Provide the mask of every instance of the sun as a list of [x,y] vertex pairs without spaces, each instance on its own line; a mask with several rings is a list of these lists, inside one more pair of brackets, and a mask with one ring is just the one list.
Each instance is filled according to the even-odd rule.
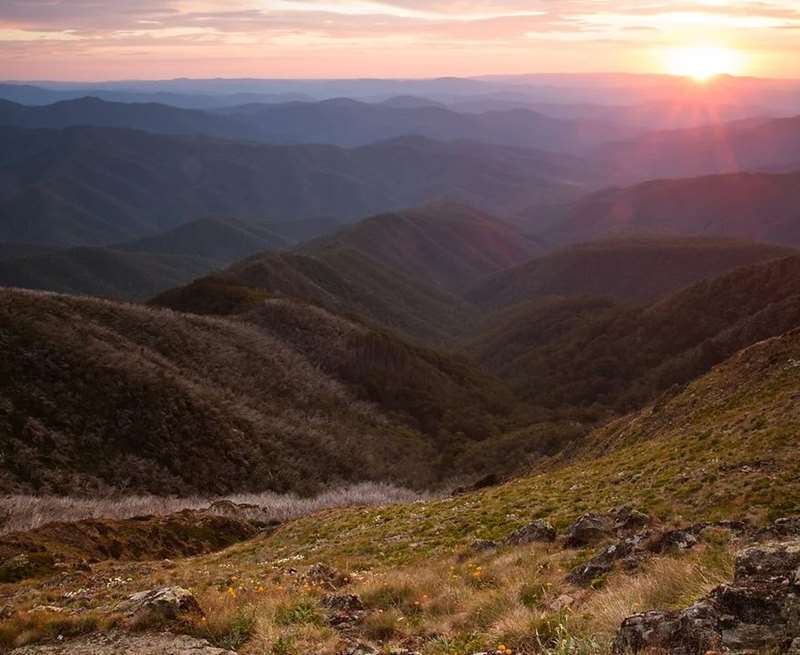
[[736,74],[740,68],[740,55],[734,50],[722,47],[696,46],[676,48],[668,51],[665,58],[666,70],[671,74],[689,77],[699,82],[704,82],[714,77],[725,74]]

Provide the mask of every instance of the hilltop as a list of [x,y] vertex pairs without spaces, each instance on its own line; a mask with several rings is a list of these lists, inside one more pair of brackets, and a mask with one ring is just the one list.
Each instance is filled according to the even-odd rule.
[[445,203],[441,203],[422,208],[371,217],[333,235],[302,246],[299,251],[323,257],[328,250],[353,249],[430,286],[457,293],[483,277],[527,260],[543,250],[543,246],[518,228],[485,213],[468,207]]
[[367,219],[327,237],[303,244],[291,252],[263,254],[238,262],[224,271],[163,294],[153,300],[154,304],[197,313],[224,314],[239,313],[265,296],[295,298],[341,313],[356,315],[415,337],[434,340],[464,332],[475,320],[475,309],[458,297],[457,293],[481,277],[525,260],[541,247],[518,229],[480,211],[454,204],[437,204],[419,209],[380,215]]

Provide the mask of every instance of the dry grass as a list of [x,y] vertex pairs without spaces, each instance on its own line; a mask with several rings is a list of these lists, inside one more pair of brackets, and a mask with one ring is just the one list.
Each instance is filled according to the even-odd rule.
[[679,559],[675,558],[658,559],[651,563],[643,573],[632,577],[617,577],[604,589],[592,596],[583,609],[590,617],[588,624],[597,637],[604,640],[610,640],[624,619],[635,613],[655,609],[666,610],[686,607],[708,593],[715,587],[731,579],[733,571],[733,556],[728,550],[709,546],[704,552],[696,556]]
[[[468,655],[481,651],[496,653],[503,645],[502,655],[594,655],[606,651],[621,621],[632,613],[649,609],[685,607],[731,575],[733,547],[723,532],[704,535],[703,545],[680,557],[655,557],[643,563],[640,573],[613,572],[602,589],[577,589],[564,581],[575,559],[575,551],[562,549],[558,544],[539,544],[478,554],[458,549],[447,556],[433,556],[406,566],[365,568],[339,560],[339,570],[351,580],[339,592],[359,594],[366,610],[348,633],[348,639],[372,644],[387,652],[401,646],[428,655]],[[136,589],[176,584],[194,592],[206,616],[180,628],[222,646],[244,654],[295,655],[310,652],[332,655],[340,650],[343,636],[330,627],[320,598],[330,590],[315,585],[305,575],[313,560],[264,560],[273,554],[241,544],[222,553],[178,563],[174,568],[155,567],[150,575],[137,579]],[[24,608],[5,625],[7,643],[9,631],[24,632],[26,642],[50,638],[54,630],[87,631],[100,629],[89,609],[66,603],[80,612],[72,626],[59,626],[61,614],[30,622]],[[106,606],[129,592],[113,589],[100,592],[94,601],[97,607]],[[26,604],[51,603],[65,604],[65,600],[37,591]],[[568,594],[573,601],[564,606],[562,595]],[[88,612],[89,621],[81,622],[80,616]]]
[[166,515],[185,509],[204,509],[217,500],[229,500],[235,503],[255,505],[260,509],[252,513],[260,519],[288,520],[326,509],[343,507],[378,506],[422,500],[431,497],[385,483],[362,483],[328,491],[310,498],[303,498],[293,494],[279,494],[270,492],[232,495],[224,498],[135,496],[111,496],[91,499],[66,497],[17,495],[0,497],[0,534],[34,529],[56,521],[70,522],[85,519],[121,519],[147,515]]

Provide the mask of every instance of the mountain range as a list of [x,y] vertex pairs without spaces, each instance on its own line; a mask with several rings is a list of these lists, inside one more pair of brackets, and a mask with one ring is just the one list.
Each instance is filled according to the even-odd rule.
[[250,222],[289,222],[322,218],[352,220],[375,213],[416,206],[438,199],[458,200],[500,214],[511,213],[534,204],[574,198],[601,169],[594,164],[563,155],[466,142],[441,143],[414,136],[348,150],[330,145],[280,146],[249,144],[198,137],[175,137],[111,128],[76,127],[59,130],[33,130],[0,127],[0,138],[5,146],[0,157],[0,240],[51,245],[106,245],[144,237],[205,216],[232,216]]
[[44,106],[27,106],[0,100],[0,126],[38,128],[63,128],[81,126],[110,127],[145,130],[161,134],[196,135],[279,144],[328,144],[353,147],[413,135],[444,141],[465,140],[561,152],[576,153],[609,140],[629,137],[639,133],[616,123],[608,124],[586,119],[558,119],[523,108],[474,114],[459,113],[438,105],[414,103],[410,105],[396,102],[368,103],[345,98],[336,98],[319,102],[296,102],[277,104],[257,103],[219,109],[212,112],[185,109],[157,103],[118,103],[88,97]]
[[795,246],[800,244],[800,172],[777,174],[748,172],[723,175],[649,181],[633,187],[614,188],[591,194],[561,209],[561,215],[551,219],[553,226],[541,235],[544,240],[557,243],[585,241],[616,236],[646,235],[666,237],[675,236],[698,236],[746,239]]

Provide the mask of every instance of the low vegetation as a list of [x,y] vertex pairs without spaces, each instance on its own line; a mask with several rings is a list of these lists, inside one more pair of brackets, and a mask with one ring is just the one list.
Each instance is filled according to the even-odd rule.
[[115,495],[101,497],[37,496],[24,495],[0,496],[0,533],[29,531],[57,521],[72,522],[87,519],[124,519],[142,516],[164,516],[185,510],[203,510],[220,501],[225,501],[253,507],[252,517],[264,521],[285,521],[330,508],[392,504],[427,499],[428,495],[384,483],[361,483],[331,490],[312,497],[300,497],[294,494],[280,494],[269,492],[230,495],[223,497],[182,497]]

